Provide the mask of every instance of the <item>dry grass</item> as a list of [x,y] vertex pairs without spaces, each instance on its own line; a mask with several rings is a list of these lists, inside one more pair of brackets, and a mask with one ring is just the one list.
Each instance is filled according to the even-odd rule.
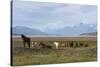
[[[97,42],[96,37],[84,37],[86,38],[82,37],[84,38],[80,37],[62,37],[64,38],[60,37],[51,37],[53,38],[47,37],[37,37],[33,38],[34,37],[30,38],[33,40],[31,41],[37,41],[37,42],[41,41],[46,44],[49,45],[50,45],[54,48],[50,49],[44,48],[46,49],[40,48],[41,49],[35,48],[23,48],[22,42],[21,38],[13,38],[12,43],[13,49],[12,47],[13,51],[13,54],[12,52],[13,58],[12,56],[13,61],[12,61],[14,66],[25,65],[34,65],[45,64],[49,64],[64,63],[80,62],[96,61],[97,59]],[[89,45],[88,47],[76,47],[70,48],[70,47],[55,49],[53,44],[51,44],[55,41],[57,41],[61,43],[63,42],[63,43],[65,42],[76,41],[80,43],[80,42],[85,43]]]

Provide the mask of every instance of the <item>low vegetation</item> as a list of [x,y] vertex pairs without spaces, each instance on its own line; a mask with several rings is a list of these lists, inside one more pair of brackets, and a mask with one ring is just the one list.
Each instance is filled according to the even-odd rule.
[[[58,40],[56,41],[60,43],[59,48],[60,49],[56,49],[53,43],[55,41],[49,41],[51,40],[45,41],[40,41],[43,43],[47,45],[49,45],[53,48],[42,48],[38,46],[33,47],[29,48],[27,48],[29,47],[25,48],[23,46],[22,40],[16,40],[16,38],[12,40],[12,49],[13,49],[12,53],[13,57],[12,56],[13,62],[12,60],[13,66],[28,65],[32,65],[47,64],[51,64],[66,63],[81,62],[96,61],[97,59],[97,44],[96,40],[91,40],[93,41],[89,40],[88,41],[86,40],[82,41],[78,40],[80,41],[76,40],[78,41],[73,40],[69,41],[66,40],[62,41],[58,41]],[[65,46],[61,45],[64,44],[63,43],[67,45]],[[32,41],[35,42],[41,42],[39,41]],[[70,46],[70,44],[73,44],[73,46]]]

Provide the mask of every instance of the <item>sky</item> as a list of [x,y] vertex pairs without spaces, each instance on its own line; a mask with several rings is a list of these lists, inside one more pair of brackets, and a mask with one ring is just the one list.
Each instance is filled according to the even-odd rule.
[[50,30],[55,29],[59,29],[63,28],[67,26],[72,26],[76,25],[80,23],[91,24],[96,24],[97,22],[97,6],[95,5],[84,5],[74,4],[58,3],[54,3],[42,2],[26,1],[15,1],[17,0],[13,1],[13,26],[24,26],[28,27],[33,28],[44,31],[47,30],[52,29]]

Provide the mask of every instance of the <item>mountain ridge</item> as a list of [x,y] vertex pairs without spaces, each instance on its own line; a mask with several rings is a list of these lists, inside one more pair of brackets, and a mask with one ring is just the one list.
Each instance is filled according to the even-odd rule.
[[12,34],[15,35],[22,35],[20,34],[29,35],[47,35],[47,33],[45,33],[39,30],[30,28],[29,27],[21,26],[14,26],[16,27],[12,27]]
[[80,24],[72,26],[65,26],[64,28],[56,30],[52,31],[54,30],[49,31],[51,30],[47,31],[46,32],[52,33],[56,33],[62,35],[79,35],[83,33],[86,33],[97,32],[96,25],[94,24],[86,24],[80,23]]
[[56,36],[63,35],[78,35],[86,33],[90,33],[97,32],[97,30],[96,25],[92,24],[86,24],[80,23],[80,24],[72,26],[73,27],[66,26],[63,28],[57,30],[53,29],[51,30],[43,31],[36,29],[23,26],[18,26],[12,27],[12,31],[13,35],[22,35],[20,34],[29,35],[58,35]]

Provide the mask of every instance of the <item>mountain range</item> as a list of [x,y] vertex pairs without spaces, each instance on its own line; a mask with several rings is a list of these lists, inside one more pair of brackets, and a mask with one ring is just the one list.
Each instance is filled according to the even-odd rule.
[[47,35],[47,33],[42,32],[42,31],[31,28],[22,26],[15,26],[17,27],[12,27],[12,34],[15,35],[22,35],[20,34],[29,35]]
[[97,32],[94,32],[90,33],[85,33],[79,35],[97,35]]
[[85,33],[92,33],[97,32],[97,26],[94,24],[85,24],[81,23],[73,26],[67,26],[60,29],[54,30],[52,29],[51,31],[50,29],[48,30],[43,31],[36,29],[31,28],[23,26],[18,26],[12,27],[12,31],[13,35],[18,35],[22,34],[27,35],[79,35]]
[[73,26],[67,26],[63,28],[56,30],[47,30],[46,32],[54,34],[52,33],[55,33],[59,35],[79,35],[83,33],[92,33],[97,32],[97,26],[94,24],[85,24],[81,23]]

